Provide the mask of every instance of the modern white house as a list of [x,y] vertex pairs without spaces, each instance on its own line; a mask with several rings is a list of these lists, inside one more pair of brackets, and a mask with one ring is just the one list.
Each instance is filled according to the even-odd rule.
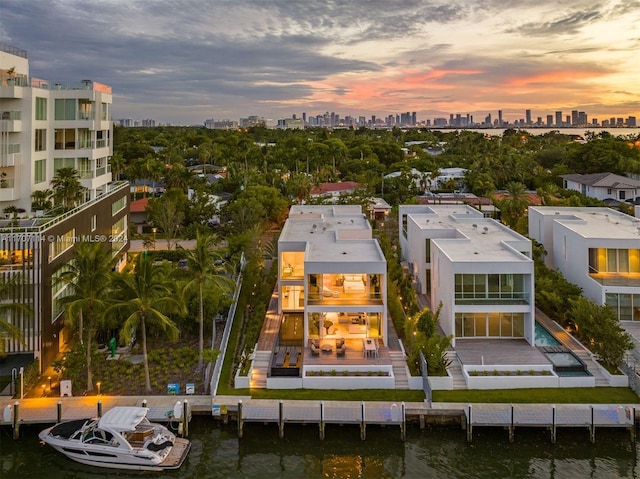
[[359,205],[300,205],[292,207],[278,242],[278,260],[277,306],[270,310],[268,317],[271,325],[264,329],[254,354],[255,359],[250,376],[251,387],[285,388],[353,389],[368,388],[393,389],[396,385],[390,350],[387,317],[387,267],[386,260],[377,240],[373,237],[369,221]]
[[322,339],[330,336],[348,339],[375,338],[384,341],[387,336],[386,291],[386,260],[378,243],[372,236],[372,229],[360,206],[344,205],[297,205],[292,207],[278,242],[278,258],[279,266],[278,285],[279,295],[278,312],[285,315],[299,313],[303,318],[304,344],[311,338]]
[[615,200],[621,202],[629,200],[634,200],[640,196],[640,181],[616,174],[608,173],[585,174],[587,175],[577,174],[561,175],[564,184],[564,188],[577,191],[589,197],[601,200]]
[[599,207],[529,207],[529,236],[543,245],[546,251],[545,262],[549,267],[560,271],[566,279],[582,288],[584,295],[600,305],[606,304],[615,310],[620,321],[640,321],[640,219],[609,208]]
[[[56,83],[31,77],[27,52],[0,42],[0,208],[6,213],[0,220],[0,276],[4,282],[19,277],[19,284],[4,301],[26,304],[34,313],[29,315],[19,311],[6,319],[23,331],[24,342],[11,338],[2,338],[10,355],[22,355],[38,360],[43,371],[65,347],[71,333],[65,325],[64,310],[58,300],[71,293],[71,286],[61,286],[55,279],[73,259],[75,245],[80,241],[101,242],[119,260],[118,267],[123,266],[128,246],[128,182],[113,182],[109,162],[113,149],[110,109],[112,102],[111,87],[89,80],[82,80],[75,83]],[[42,206],[47,202],[36,202],[33,193],[51,190],[51,182],[58,170],[66,167],[74,168],[84,189],[84,198],[65,209]]]
[[401,259],[408,264],[410,274],[415,277],[419,293],[428,295],[434,311],[441,303],[440,326],[445,334],[454,336],[452,344],[461,339],[524,339],[529,345],[534,346],[535,305],[534,300],[534,270],[531,241],[494,220],[484,217],[483,213],[467,205],[404,205],[399,207]]

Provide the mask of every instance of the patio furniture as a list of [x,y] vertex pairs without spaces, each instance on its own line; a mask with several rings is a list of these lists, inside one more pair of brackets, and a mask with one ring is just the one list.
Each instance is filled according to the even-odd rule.
[[280,348],[277,353],[275,364],[275,367],[282,367],[284,364],[284,362],[286,354],[286,349]]
[[339,356],[345,356],[346,350],[346,344],[344,340],[344,338],[341,338],[336,340],[336,355]]
[[326,343],[321,346],[321,348],[322,352],[327,353],[331,353],[333,349],[331,345]]
[[336,344],[336,348],[338,348],[342,347],[345,343],[345,342],[344,338],[337,338],[335,342]]
[[319,356],[320,352],[320,351],[319,347],[316,347],[316,345],[312,343],[310,348],[312,356]]
[[294,349],[290,352],[289,361],[289,367],[295,367],[297,366],[299,351]]
[[363,355],[368,358],[369,357],[373,357],[377,355],[376,352],[377,348],[376,344],[374,340],[369,338],[370,339],[363,340]]

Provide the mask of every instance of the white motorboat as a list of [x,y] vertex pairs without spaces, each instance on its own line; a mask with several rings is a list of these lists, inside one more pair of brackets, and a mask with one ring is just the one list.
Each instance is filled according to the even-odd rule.
[[131,470],[159,471],[179,468],[185,460],[191,445],[187,439],[177,437],[166,427],[160,424],[150,422],[147,417],[148,407],[115,407],[107,411],[101,418],[75,420],[59,423],[38,433],[40,440],[73,460],[84,464],[101,467]]

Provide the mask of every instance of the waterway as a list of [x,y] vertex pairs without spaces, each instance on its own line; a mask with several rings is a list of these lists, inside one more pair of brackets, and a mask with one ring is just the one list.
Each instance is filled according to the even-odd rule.
[[[640,128],[604,128],[596,127],[566,128],[515,128],[515,127],[508,130],[523,130],[535,136],[541,136],[553,131],[566,135],[575,135],[585,137],[587,132],[596,134],[605,131],[616,137],[620,136],[625,138],[630,135],[635,138],[640,134]],[[496,128],[478,129],[470,128],[468,129],[457,129],[468,131],[480,133],[493,136],[502,136],[506,128]],[[431,128],[434,130],[445,132],[455,131],[456,129],[446,129]]]
[[4,479],[92,479],[116,477],[122,479],[146,477],[163,478],[236,478],[251,479],[346,478],[350,479],[421,478],[456,479],[547,478],[551,479],[602,478],[640,478],[639,443],[630,442],[628,431],[597,429],[595,445],[590,443],[587,429],[558,430],[557,444],[551,444],[548,430],[516,428],[514,443],[509,444],[507,432],[500,429],[474,428],[473,443],[467,443],[465,432],[458,428],[428,428],[421,431],[416,425],[408,428],[406,442],[401,442],[399,428],[368,426],[366,440],[361,441],[358,426],[327,426],[325,440],[319,440],[317,426],[286,426],[284,439],[279,439],[276,425],[245,424],[243,439],[237,437],[235,423],[221,424],[208,417],[194,417],[191,428],[192,450],[180,471],[146,474],[121,472],[95,468],[74,463],[48,447],[40,446],[37,436],[39,428],[22,427],[20,440],[12,441],[9,428],[3,428],[0,434],[0,476]]

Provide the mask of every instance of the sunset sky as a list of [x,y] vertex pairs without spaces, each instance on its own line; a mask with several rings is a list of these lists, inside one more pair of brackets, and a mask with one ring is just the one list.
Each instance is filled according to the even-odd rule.
[[640,116],[640,0],[402,0],[398,1],[248,0],[0,0],[0,41],[28,51],[32,76],[53,81],[77,81],[88,78],[114,87],[113,118],[151,118],[159,122],[201,124],[206,118],[229,119],[256,115],[275,120],[304,112],[311,117],[331,110],[343,116],[385,116],[415,110],[419,120],[468,113],[478,122],[501,109],[506,120],[524,118],[524,109],[531,109],[534,120],[561,109],[566,116],[572,110],[586,111],[590,118]]

